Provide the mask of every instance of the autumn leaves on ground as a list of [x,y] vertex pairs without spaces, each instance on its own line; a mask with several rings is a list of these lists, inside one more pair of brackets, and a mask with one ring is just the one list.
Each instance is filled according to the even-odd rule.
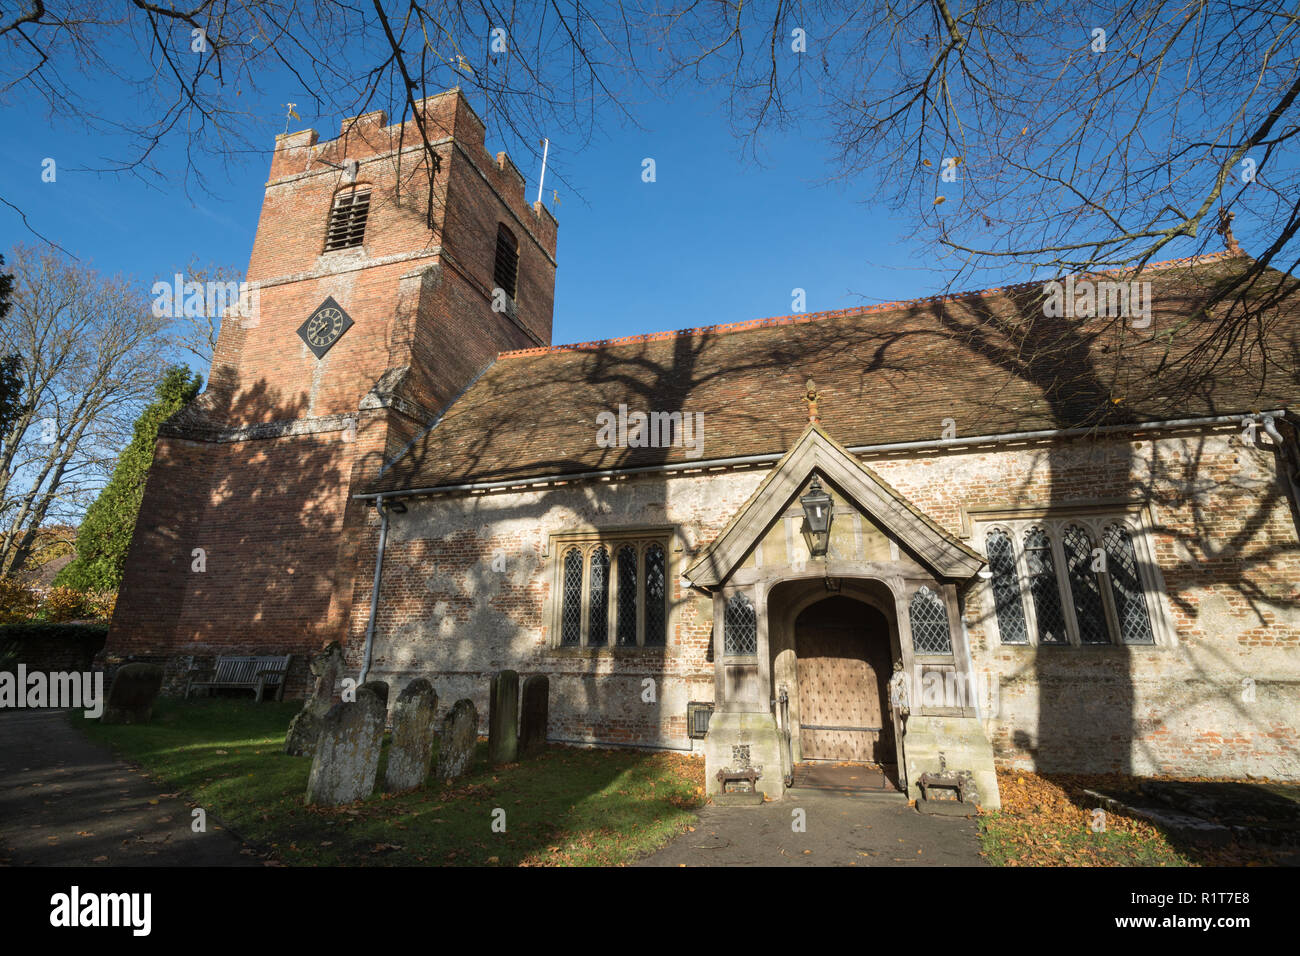
[[[161,792],[176,791],[257,847],[268,864],[317,865],[621,865],[660,847],[691,825],[704,801],[704,760],[677,754],[552,747],[542,757],[496,769],[489,768],[483,743],[468,776],[447,787],[432,782],[423,790],[397,796],[381,794],[344,809],[309,808],[303,802],[311,760],[284,756],[281,744],[298,702],[255,704],[243,700],[160,701],[150,725],[109,726],[73,717],[88,735],[142,766],[157,780]],[[1020,866],[1173,866],[1275,862],[1272,853],[1233,846],[1212,850],[1182,848],[1151,824],[1108,811],[1099,830],[1084,788],[1132,786],[1130,778],[1046,777],[1015,771],[998,773],[1003,809],[979,816],[983,854],[990,864]]]
[[1109,866],[1274,865],[1283,851],[1271,847],[1243,846],[1235,843],[1218,847],[1181,844],[1153,824],[1109,810],[1102,814],[1095,813],[1097,802],[1083,791],[1128,792],[1135,788],[1136,778],[1116,775],[1053,775],[1046,777],[1028,772],[998,771],[1002,810],[980,815],[982,853],[991,864],[1014,866]]

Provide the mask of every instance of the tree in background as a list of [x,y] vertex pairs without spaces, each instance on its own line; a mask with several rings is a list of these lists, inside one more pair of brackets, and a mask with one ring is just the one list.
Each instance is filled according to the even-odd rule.
[[168,365],[163,357],[169,345],[167,320],[154,315],[148,299],[138,286],[124,278],[105,278],[83,264],[71,262],[52,249],[17,246],[10,257],[14,272],[11,311],[0,320],[0,343],[20,357],[18,399],[0,441],[0,573],[16,575],[42,558],[40,550],[58,543],[41,529],[61,525],[74,526],[111,472],[120,449],[130,439],[132,424],[151,398]]
[[[22,385],[20,356],[11,353],[0,356],[0,442],[8,434],[11,426],[19,411]],[[11,299],[14,276],[3,272],[4,257],[0,254],[0,323],[4,322],[6,316],[11,308]]]
[[157,388],[157,398],[142,413],[135,423],[132,440],[122,452],[110,480],[87,511],[76,540],[77,556],[56,576],[55,585],[90,591],[116,591],[120,585],[125,561],[142,499],[159,427],[165,420],[197,396],[203,383],[199,375],[191,377],[188,369],[177,366],[169,368]]

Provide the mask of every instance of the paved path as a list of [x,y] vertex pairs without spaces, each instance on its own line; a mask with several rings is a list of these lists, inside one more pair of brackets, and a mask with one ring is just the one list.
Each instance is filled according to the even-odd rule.
[[176,796],[160,792],[160,786],[98,745],[91,743],[70,725],[66,712],[45,710],[0,710],[0,865],[197,866],[260,865],[261,861],[209,816],[206,833],[191,832],[191,808]]
[[[910,808],[901,793],[853,795],[811,790],[790,790],[783,801],[767,803],[759,807],[704,807],[693,832],[687,832],[662,849],[635,864],[641,866],[955,866],[985,865],[978,852],[977,823],[965,818],[923,815]],[[805,811],[806,832],[793,832],[794,809]]]

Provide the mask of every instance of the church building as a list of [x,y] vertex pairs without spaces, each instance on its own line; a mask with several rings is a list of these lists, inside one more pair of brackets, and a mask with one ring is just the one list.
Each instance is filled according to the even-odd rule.
[[310,130],[278,137],[248,271],[259,309],[223,323],[207,390],[161,429],[106,653],[164,663],[175,687],[192,665],[226,654],[295,654],[289,695],[307,690],[307,660],[328,641],[342,642],[352,676],[401,688],[418,676],[431,680],[444,707],[470,697],[486,725],[488,677],[503,668],[550,678],[550,741],[702,752],[711,793],[721,770],[754,769],[758,788],[774,799],[818,762],[873,764],[910,793],[923,773],[964,773],[984,806],[999,805],[995,769],[1300,779],[1300,544],[1299,301],[1293,293],[1244,345],[1214,349],[1218,312],[1198,304],[1251,263],[1239,250],[1154,265],[1131,283],[1095,276],[720,326],[676,316],[663,323],[699,328],[567,345],[551,345],[557,226],[505,153],[487,154],[483,124],[457,90],[421,102],[429,148],[413,121],[390,125],[382,112],[352,118],[326,143]]

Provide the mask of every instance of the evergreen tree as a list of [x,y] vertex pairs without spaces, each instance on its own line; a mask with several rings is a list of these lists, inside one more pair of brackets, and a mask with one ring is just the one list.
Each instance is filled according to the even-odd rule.
[[157,399],[145,409],[135,423],[132,440],[120,455],[110,480],[87,510],[76,539],[77,556],[58,574],[54,584],[84,590],[117,590],[120,585],[125,561],[142,499],[159,427],[164,421],[197,396],[202,384],[201,376],[190,377],[189,369],[177,365],[167,371],[157,388]]

